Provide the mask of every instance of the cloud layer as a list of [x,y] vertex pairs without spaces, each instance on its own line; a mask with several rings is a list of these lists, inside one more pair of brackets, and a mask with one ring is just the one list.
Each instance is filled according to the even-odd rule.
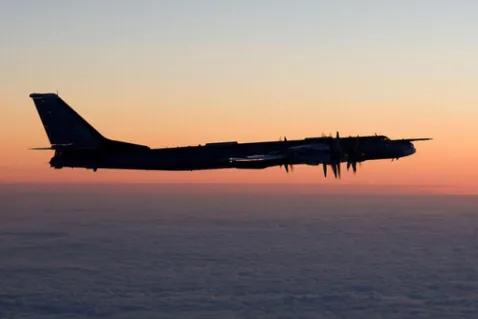
[[478,312],[478,278],[477,263],[478,199],[471,197],[379,197],[259,193],[177,190],[153,186],[146,190],[131,191],[101,188],[91,190],[2,188],[0,206],[0,317],[45,318],[211,318],[381,318],[429,318],[471,318]]

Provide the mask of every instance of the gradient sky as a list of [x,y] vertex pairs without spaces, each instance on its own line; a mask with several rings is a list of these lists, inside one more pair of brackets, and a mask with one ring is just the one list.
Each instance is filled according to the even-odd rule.
[[[478,37],[477,1],[235,1],[5,1],[1,1],[0,21],[0,104],[2,112],[0,131],[2,158],[0,162],[0,182],[132,182],[325,183],[360,187],[390,185],[418,192],[453,193],[478,193]],[[235,140],[241,141],[275,140],[285,135],[290,139],[340,131],[342,135],[385,134],[392,138],[433,136],[434,142],[419,143],[417,155],[397,161],[365,162],[357,176],[347,175],[341,181],[323,180],[321,168],[297,166],[293,174],[286,174],[277,167],[259,171],[231,170],[196,172],[87,171],[82,169],[53,170],[47,167],[51,152],[28,151],[29,147],[48,146],[48,141],[28,94],[32,92],[56,92],[106,136],[156,147],[199,144],[212,141]]]

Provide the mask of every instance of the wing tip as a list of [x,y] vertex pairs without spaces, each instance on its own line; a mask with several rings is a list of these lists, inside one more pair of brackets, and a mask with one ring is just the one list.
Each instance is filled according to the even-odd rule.
[[428,141],[433,140],[433,138],[427,137],[425,138],[415,138],[404,139],[402,140],[410,142],[423,141]]

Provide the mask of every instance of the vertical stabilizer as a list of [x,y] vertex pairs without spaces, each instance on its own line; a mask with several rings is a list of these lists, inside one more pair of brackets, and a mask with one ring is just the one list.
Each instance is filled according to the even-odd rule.
[[67,104],[56,94],[50,93],[41,94],[37,93],[33,93],[29,95],[33,100],[49,139],[53,147],[58,146],[68,146],[82,148],[98,148],[105,139],[102,135],[87,122]]

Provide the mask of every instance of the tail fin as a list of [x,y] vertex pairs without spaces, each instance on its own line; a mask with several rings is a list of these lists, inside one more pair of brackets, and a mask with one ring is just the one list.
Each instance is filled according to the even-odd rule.
[[33,93],[29,95],[33,100],[51,144],[54,149],[57,146],[72,146],[82,148],[98,148],[105,139],[102,135],[87,122],[78,114],[56,94],[50,93],[41,94]]

